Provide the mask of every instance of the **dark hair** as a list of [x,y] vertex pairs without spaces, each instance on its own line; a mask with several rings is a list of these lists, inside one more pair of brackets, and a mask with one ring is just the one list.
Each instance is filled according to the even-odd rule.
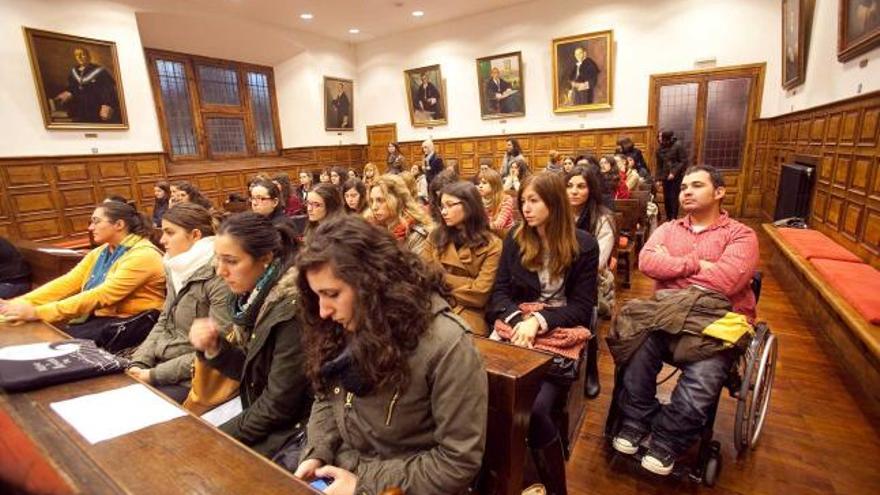
[[285,206],[281,200],[281,193],[275,183],[268,179],[262,178],[256,178],[250,183],[248,191],[249,195],[254,187],[262,187],[266,189],[268,196],[272,199],[278,200],[275,208],[269,218],[274,218],[282,214]]
[[225,211],[229,213],[236,213],[248,211],[249,207],[249,200],[239,193],[230,193],[223,205]]
[[620,138],[617,142],[617,144],[620,148],[622,152],[626,153],[630,151],[634,148],[634,144],[630,136],[625,136]]
[[281,260],[282,266],[287,266],[291,263],[299,246],[293,227],[286,222],[278,222],[274,223],[268,218],[255,212],[249,211],[230,215],[222,222],[217,232],[218,235],[230,236],[235,239],[243,251],[253,258],[257,259],[270,253],[277,259]]
[[291,183],[289,175],[287,173],[281,172],[272,177],[273,183],[276,183],[280,190],[280,203],[286,206],[289,197],[291,193]]
[[[299,297],[299,314],[304,324],[302,340],[305,350],[305,370],[316,392],[325,394],[329,386],[321,374],[322,365],[338,356],[347,346],[363,380],[373,388],[394,387],[401,391],[407,388],[410,378],[408,359],[433,321],[431,294],[445,292],[443,276],[437,269],[427,266],[418,255],[401,246],[387,230],[368,224],[361,216],[341,215],[319,225],[297,257]],[[307,273],[329,265],[335,275],[353,288],[357,296],[352,322],[356,330],[351,336],[335,322],[320,318],[319,299],[309,286]]]
[[440,195],[449,195],[458,198],[464,211],[464,220],[460,227],[448,227],[441,218],[437,226],[431,233],[431,241],[438,251],[445,249],[449,243],[453,243],[457,246],[466,245],[472,247],[481,247],[489,243],[491,236],[487,214],[477,187],[473,183],[464,181],[457,181],[447,185],[440,191]]
[[662,144],[670,144],[674,143],[676,139],[674,131],[662,131],[660,134],[660,140]]
[[[366,187],[361,179],[354,178],[349,178],[343,185],[342,190],[344,210],[350,213],[357,213],[359,214],[365,211],[368,207],[368,201]],[[345,193],[351,189],[355,189],[359,195],[358,205],[356,210],[351,209],[344,197]]]
[[170,197],[170,184],[166,181],[160,181],[156,183],[155,187],[161,189],[164,193],[164,197],[160,199],[161,198],[155,198],[154,203],[154,209],[159,207],[163,205],[167,205],[169,201]]
[[134,205],[128,203],[113,200],[101,203],[97,208],[101,209],[110,222],[123,221],[129,233],[135,234],[144,237],[149,238],[152,233],[152,221],[143,214],[139,212]]
[[517,139],[513,138],[508,138],[506,141],[511,143],[512,149],[508,156],[515,157],[522,154],[522,150],[519,143]]
[[446,168],[436,175],[428,186],[428,192],[431,216],[435,222],[442,222],[442,218],[440,214],[440,192],[448,185],[458,181],[459,178],[454,169]]
[[207,209],[212,208],[212,203],[206,198],[202,194],[199,189],[188,181],[176,181],[172,186],[185,192],[189,198],[189,201],[202,206]]
[[515,163],[519,170],[518,180],[522,181],[530,175],[530,170],[528,165],[524,158],[515,158],[511,163],[511,168]]
[[721,172],[713,166],[706,164],[696,164],[688,167],[685,172],[684,176],[701,171],[706,171],[709,175],[714,188],[725,187],[725,181]]
[[309,191],[309,193],[315,193],[323,199],[327,216],[330,216],[344,211],[343,207],[344,203],[340,189],[329,183],[321,183]]
[[332,185],[332,174],[335,173],[339,176],[339,184],[337,187],[341,189],[342,185],[348,180],[348,170],[341,166],[334,166],[329,171],[331,183]]
[[566,188],[569,182],[573,177],[578,176],[582,177],[586,182],[588,189],[588,198],[576,221],[576,225],[586,227],[591,234],[595,234],[598,221],[602,216],[614,214],[603,204],[602,197],[603,184],[600,172],[597,168],[589,167],[576,167],[570,172],[565,175]]
[[395,152],[399,154],[401,153],[399,143],[395,142],[389,142],[390,146],[391,145],[395,148]]
[[203,237],[211,236],[215,233],[217,225],[215,219],[209,211],[202,206],[192,203],[183,203],[174,206],[167,211],[163,217],[164,220],[181,227],[187,231],[199,230]]
[[110,202],[129,203],[129,200],[123,196],[114,194],[110,194],[112,195],[107,196],[104,201],[106,202]]

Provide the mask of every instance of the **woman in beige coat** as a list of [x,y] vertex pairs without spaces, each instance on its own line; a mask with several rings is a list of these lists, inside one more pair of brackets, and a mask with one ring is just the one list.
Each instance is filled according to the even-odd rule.
[[440,274],[428,268],[415,254],[399,245],[387,233],[350,214],[321,224],[298,256],[300,298],[298,311],[304,322],[305,369],[316,395],[309,421],[307,441],[296,476],[308,480],[319,477],[332,479],[328,493],[377,495],[394,486],[409,494],[432,495],[463,493],[480,469],[485,444],[488,396],[486,371],[462,320],[455,315],[439,293],[444,290]]
[[469,182],[460,181],[448,185],[440,191],[440,211],[443,223],[433,231],[423,252],[423,258],[443,269],[445,281],[454,299],[453,311],[464,319],[475,334],[486,336],[490,333],[485,318],[485,309],[494,283],[502,248],[502,241],[490,231],[487,217],[476,186]]

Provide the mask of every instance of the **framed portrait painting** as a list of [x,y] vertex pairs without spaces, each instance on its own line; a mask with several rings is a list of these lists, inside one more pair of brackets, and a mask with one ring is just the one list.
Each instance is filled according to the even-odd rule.
[[479,88],[481,112],[483,120],[525,116],[525,102],[521,52],[515,52],[485,57],[477,59],[477,76]]
[[838,52],[838,60],[842,62],[850,60],[872,49],[880,44],[880,0],[839,0]]
[[51,129],[128,129],[128,123],[115,43],[111,42],[33,29],[24,28],[37,94],[46,128]]
[[613,100],[613,63],[612,59],[613,31],[609,30],[555,39],[552,42],[553,84],[554,112],[578,112],[611,108]]
[[353,111],[353,81],[351,80],[324,76],[324,85],[325,123],[325,130],[330,131],[353,131],[354,112]]
[[784,89],[791,89],[805,82],[806,64],[808,57],[810,25],[812,17],[813,0],[782,0],[782,85]]
[[443,125],[447,123],[445,91],[440,66],[434,65],[425,67],[406,70],[404,74],[410,116],[412,125],[416,127],[431,127],[437,125]]

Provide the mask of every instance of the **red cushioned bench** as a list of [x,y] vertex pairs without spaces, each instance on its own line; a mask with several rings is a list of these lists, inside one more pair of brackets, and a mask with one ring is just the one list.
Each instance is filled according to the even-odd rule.
[[770,261],[770,266],[796,308],[813,331],[819,334],[824,347],[847,373],[848,382],[859,391],[856,395],[866,412],[880,422],[880,272],[820,232],[814,230],[777,228],[771,224],[764,224],[763,229],[773,242],[774,251]]

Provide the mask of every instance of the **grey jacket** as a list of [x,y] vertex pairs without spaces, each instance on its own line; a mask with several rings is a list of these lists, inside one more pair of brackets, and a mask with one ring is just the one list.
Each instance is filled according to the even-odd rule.
[[[173,293],[172,284],[166,284],[169,290],[161,315],[145,341],[139,346],[132,357],[131,365],[150,370],[150,382],[157,385],[177,384],[189,386],[192,375],[192,364],[195,351],[189,340],[189,331],[193,321],[197,318],[211,317],[225,333],[230,328],[231,324],[227,300],[230,291],[224,281],[216,275],[212,263],[208,262],[193,273],[177,293]],[[166,280],[171,280],[171,275],[166,271]]]
[[364,397],[356,397],[337,384],[327,396],[315,398],[308,427],[308,440],[302,459],[314,458],[350,471],[359,478],[355,493],[377,495],[388,487],[399,487],[406,493],[423,495],[459,493],[467,487],[479,470],[485,446],[488,399],[487,377],[482,360],[461,320],[441,297],[434,295],[432,302],[435,318],[408,360],[411,372],[411,385],[402,393],[396,390],[381,390]]

